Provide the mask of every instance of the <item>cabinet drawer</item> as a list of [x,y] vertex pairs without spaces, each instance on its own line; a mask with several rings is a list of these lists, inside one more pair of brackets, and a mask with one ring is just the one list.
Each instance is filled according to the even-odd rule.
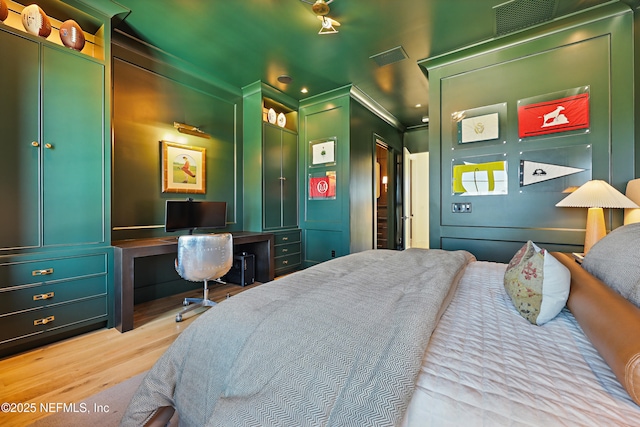
[[300,230],[296,229],[291,231],[274,233],[275,235],[275,245],[285,244],[297,242],[300,242],[300,238],[301,234]]
[[295,243],[285,244],[284,244],[276,246],[275,249],[275,257],[279,257],[293,254],[298,253],[300,253],[300,242]]
[[8,288],[3,288],[4,292],[0,289],[0,316],[14,312],[26,311],[92,296],[106,295],[107,291],[106,275],[99,275],[93,277],[66,281],[29,287],[22,287],[14,289]]
[[47,259],[21,262],[13,262],[0,264],[0,288],[50,282],[77,277],[81,277],[101,273],[106,274],[107,270],[107,254],[97,254],[95,255]]
[[289,255],[281,257],[275,259],[275,271],[291,268],[300,265],[301,261],[300,252],[295,254]]
[[40,334],[87,320],[94,318],[107,316],[107,295],[71,303],[48,307],[44,307],[31,311],[0,317],[0,345],[16,339],[28,336]]

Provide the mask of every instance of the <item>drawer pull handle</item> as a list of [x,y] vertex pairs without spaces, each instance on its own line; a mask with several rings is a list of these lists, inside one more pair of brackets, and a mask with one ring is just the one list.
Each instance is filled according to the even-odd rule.
[[49,269],[36,270],[32,271],[32,275],[35,276],[40,276],[49,275],[53,274],[54,270],[53,268],[47,268]]
[[282,239],[283,241],[287,241],[290,239],[287,237],[283,237]]
[[282,263],[283,265],[287,265],[288,264],[288,260],[284,260]]
[[55,320],[55,316],[51,315],[53,316],[50,316],[45,318],[34,320],[34,326],[45,325]]
[[282,250],[283,253],[287,253],[288,251],[289,250],[285,248],[283,249]]
[[34,295],[33,298],[34,301],[42,300],[46,300],[54,297],[54,292],[52,291],[53,292],[43,293],[45,294]]

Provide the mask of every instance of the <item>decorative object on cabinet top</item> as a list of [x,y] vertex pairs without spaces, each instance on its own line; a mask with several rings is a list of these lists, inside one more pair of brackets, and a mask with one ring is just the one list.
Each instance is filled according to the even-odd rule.
[[10,0],[0,0],[0,20],[7,28],[25,32],[42,40],[70,48],[90,57],[100,60],[104,59],[105,21],[101,16],[91,15],[86,11],[63,3],[56,0],[41,0],[36,4],[25,6],[16,1]]
[[7,17],[9,12],[8,7],[5,1],[4,0],[0,0],[0,21],[3,22],[4,22]]
[[25,7],[21,14],[23,26],[28,33],[38,36],[46,38],[51,34],[51,23],[45,12],[36,4],[32,4]]
[[60,38],[62,42],[65,46],[75,50],[80,51],[84,48],[85,42],[85,36],[83,31],[79,25],[76,21],[70,19],[66,21],[60,26],[59,33]]
[[269,108],[267,115],[267,119],[269,123],[274,124],[276,123],[276,113],[274,109],[273,108]]

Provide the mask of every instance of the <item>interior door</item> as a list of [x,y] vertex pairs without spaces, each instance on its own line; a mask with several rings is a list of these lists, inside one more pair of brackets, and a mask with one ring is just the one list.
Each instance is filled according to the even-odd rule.
[[1,110],[0,121],[2,152],[0,159],[0,220],[3,225],[0,229],[0,247],[6,249],[11,248],[40,247],[40,174],[39,99],[39,44],[0,30],[0,50],[4,59],[0,62],[0,106]]
[[402,222],[403,220],[404,249],[412,248],[412,200],[411,196],[412,188],[412,182],[411,177],[412,171],[411,154],[406,147],[403,150],[403,176],[404,186],[403,191],[404,197]]
[[104,160],[103,131],[104,96],[104,66],[91,60],[55,49],[43,47],[43,210],[44,214],[43,239],[44,245],[56,245],[104,242],[104,232]]

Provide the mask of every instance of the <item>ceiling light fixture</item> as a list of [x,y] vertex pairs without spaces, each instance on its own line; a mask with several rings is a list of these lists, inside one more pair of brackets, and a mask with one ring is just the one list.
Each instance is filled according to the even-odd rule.
[[335,0],[300,0],[306,3],[312,5],[312,10],[316,15],[323,16],[329,13],[330,9],[328,5]]
[[304,86],[301,90],[301,93],[305,94],[308,93],[308,89],[305,87]]
[[328,17],[324,16],[318,16],[318,17],[322,22],[320,31],[317,33],[322,35],[327,34],[334,34],[339,32],[333,27],[338,26],[340,26],[340,23]]
[[290,76],[286,75],[281,75],[277,77],[278,82],[282,83],[283,84],[287,84],[291,83],[293,79]]

